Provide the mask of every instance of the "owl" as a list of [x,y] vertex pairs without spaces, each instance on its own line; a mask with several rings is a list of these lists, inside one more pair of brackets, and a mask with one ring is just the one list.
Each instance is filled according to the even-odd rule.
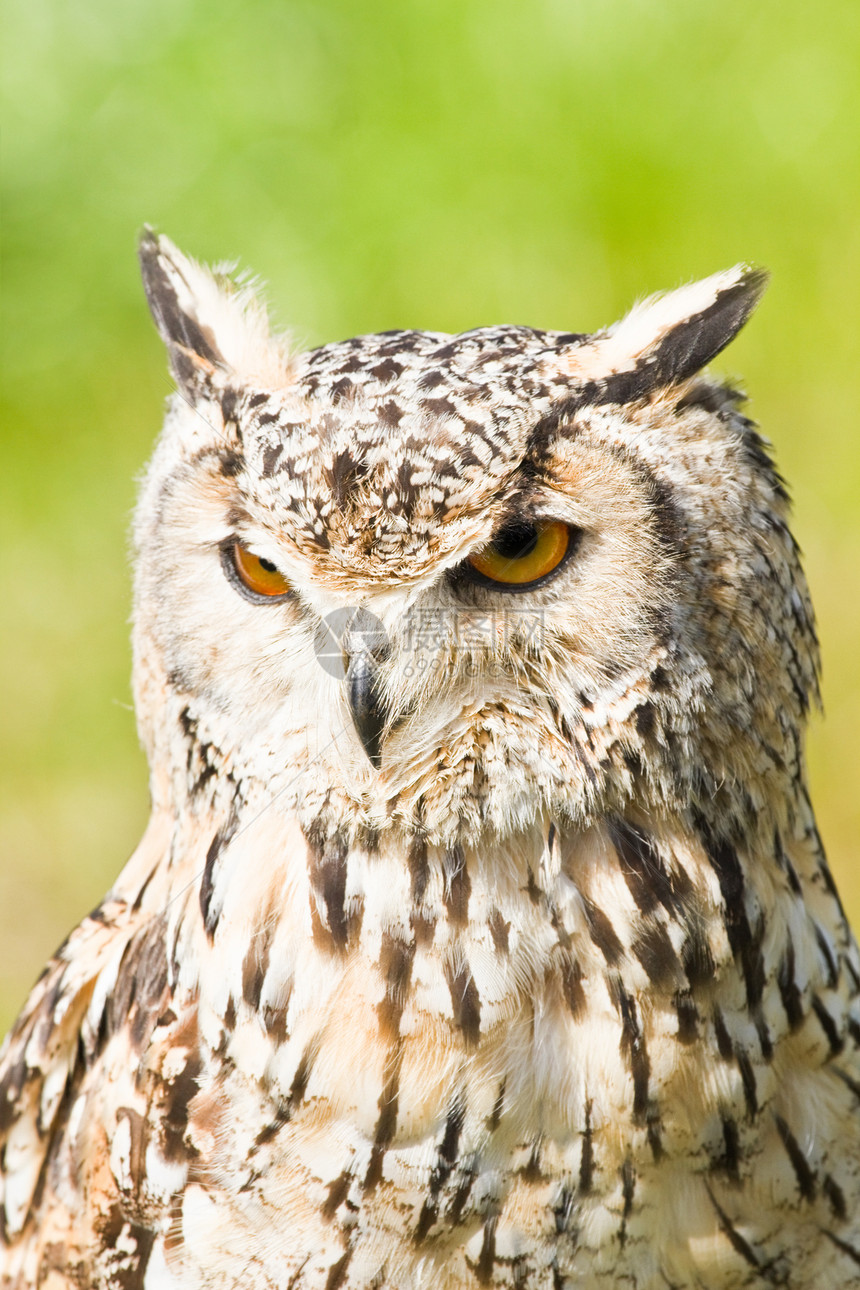
[[736,389],[702,372],[748,320],[766,277],[744,265],[641,303],[618,324],[590,335],[497,325],[454,335],[396,329],[298,353],[271,328],[249,282],[199,266],[150,230],[141,243],[144,285],[177,384],[135,519],[134,681],[140,734],[151,768],[152,821],[113,888],[50,961],[2,1051],[3,1286],[119,1290],[728,1290],[773,1286],[810,1290],[860,1288],[860,960],[817,834],[804,765],[804,725],[817,695],[817,640],[783,485]]

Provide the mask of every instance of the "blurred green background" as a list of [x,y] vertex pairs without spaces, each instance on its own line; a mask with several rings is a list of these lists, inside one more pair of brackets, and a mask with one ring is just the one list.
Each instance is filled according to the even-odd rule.
[[810,746],[814,794],[837,878],[859,922],[860,726],[858,571],[860,567],[860,364],[860,7],[851,0],[721,0],[380,0],[364,5],[343,0],[122,0],[11,0],[6,24],[3,445],[0,484],[3,721],[0,859],[0,1030],[10,1021],[47,954],[108,886],[141,834],[147,811],[146,776],[129,705],[127,530],[135,483],[157,431],[170,382],[138,281],[134,237],[150,221],[196,257],[239,260],[266,277],[278,320],[308,344],[397,325],[455,330],[504,320],[579,331],[612,321],[638,296],[750,258],[772,268],[773,284],[755,320],[716,367],[741,375],[796,496],[796,523],[818,609],[825,662],[826,725],[815,721]]

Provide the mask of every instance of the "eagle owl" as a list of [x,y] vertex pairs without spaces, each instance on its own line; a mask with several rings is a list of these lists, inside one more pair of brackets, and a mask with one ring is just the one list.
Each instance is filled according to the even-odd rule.
[[3,1284],[13,1287],[413,1290],[456,1288],[698,1290],[775,1286],[820,1290],[860,1286],[860,964],[817,833],[804,770],[803,733],[818,674],[814,619],[789,524],[787,493],[735,390],[701,373],[749,318],[765,275],[742,266],[642,303],[617,325],[590,335],[500,325],[453,335],[399,329],[296,353],[272,331],[249,286],[187,260],[164,238],[147,231],[140,248],[146,292],[178,386],[136,510],[135,679],[139,728],[151,765],[152,822],[115,886],[48,964],[3,1052]]

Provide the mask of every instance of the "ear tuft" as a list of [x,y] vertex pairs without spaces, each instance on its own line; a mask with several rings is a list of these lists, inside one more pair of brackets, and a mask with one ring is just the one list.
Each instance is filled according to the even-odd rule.
[[152,316],[168,350],[172,371],[179,385],[189,394],[205,385],[226,381],[233,375],[251,383],[279,389],[291,380],[289,347],[286,338],[272,335],[269,319],[251,283],[235,280],[228,265],[213,271],[183,255],[169,239],[146,226],[140,241],[139,254],[144,285]]
[[746,265],[739,265],[666,294],[645,300],[609,330],[605,344],[618,355],[619,370],[648,366],[653,388],[682,381],[698,372],[731,342],[752,314],[767,284],[768,275],[764,270]]
[[711,361],[735,336],[752,313],[769,279],[766,271],[747,265],[740,265],[668,293],[647,298],[610,328],[578,341],[553,359],[553,370],[563,372],[580,391],[578,402],[624,403],[650,397],[659,388],[686,381]]

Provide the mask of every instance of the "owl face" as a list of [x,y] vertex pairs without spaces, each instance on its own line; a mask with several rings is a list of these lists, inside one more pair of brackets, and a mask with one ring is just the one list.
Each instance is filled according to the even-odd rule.
[[[591,337],[506,326],[453,335],[405,331],[366,336],[291,356],[249,294],[183,258],[165,239],[147,235],[141,249],[147,291],[178,385],[138,512],[137,659],[152,718],[146,742],[172,751],[174,792],[187,789],[189,730],[238,783],[263,785],[307,804],[311,778],[351,803],[367,823],[417,821],[439,841],[515,829],[543,812],[582,823],[607,810],[658,810],[714,792],[727,775],[767,775],[760,749],[763,722],[778,759],[792,743],[814,673],[810,610],[785,522],[785,496],[751,424],[738,414],[735,394],[697,375],[743,324],[763,288],[762,275],[737,269],[641,306],[615,327]],[[784,642],[800,622],[808,647],[786,665]],[[782,626],[787,588],[795,619]],[[782,586],[778,608],[767,601]]]

